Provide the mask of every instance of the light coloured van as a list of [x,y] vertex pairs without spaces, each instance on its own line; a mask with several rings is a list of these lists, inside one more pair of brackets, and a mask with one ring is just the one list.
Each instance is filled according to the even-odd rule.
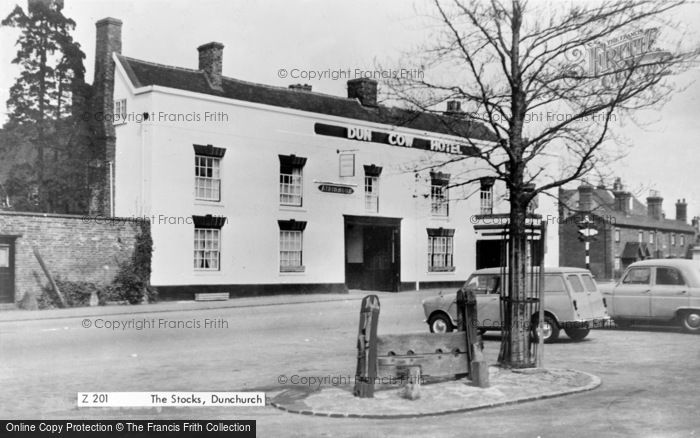
[[[609,319],[603,298],[590,271],[578,268],[557,267],[544,269],[544,313],[543,336],[546,343],[557,339],[562,328],[572,340],[582,340],[587,336],[594,322],[602,322]],[[483,331],[502,329],[501,304],[501,285],[507,284],[507,276],[501,268],[488,268],[475,271],[464,284],[463,290],[473,290],[477,298],[477,318],[478,328]],[[437,333],[453,331],[458,326],[456,298],[456,294],[440,295],[423,300],[423,307],[430,330]],[[538,315],[533,308],[530,322],[535,328]]]

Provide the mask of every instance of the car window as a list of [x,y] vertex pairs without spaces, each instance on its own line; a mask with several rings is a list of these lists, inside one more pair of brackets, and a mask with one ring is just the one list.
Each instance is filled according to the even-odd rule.
[[544,285],[545,293],[559,292],[563,292],[566,290],[563,281],[562,277],[558,275],[545,275],[545,281]]
[[656,285],[684,285],[685,283],[681,273],[677,269],[664,267],[656,267]]
[[467,281],[466,285],[466,289],[470,289],[479,294],[485,294],[500,293],[500,280],[499,276],[493,275],[475,275]]
[[591,275],[587,274],[582,274],[581,276],[586,291],[591,292],[595,292],[596,290],[596,285]]
[[578,276],[579,275],[571,274],[566,277],[571,285],[574,292],[584,292],[584,288],[582,283]]
[[622,284],[650,284],[650,268],[631,268],[628,272],[623,279]]

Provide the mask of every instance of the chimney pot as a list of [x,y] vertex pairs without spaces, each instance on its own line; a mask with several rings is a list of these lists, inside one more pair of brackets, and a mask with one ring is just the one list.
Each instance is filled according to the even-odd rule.
[[623,186],[620,177],[616,177],[618,178],[615,178],[613,186],[613,191],[617,191],[621,192],[623,190]]
[[676,219],[677,221],[681,221],[685,223],[687,222],[687,204],[685,200],[685,198],[681,199],[683,200],[679,200],[676,204]]
[[658,191],[652,190],[649,197],[647,197],[647,210],[648,216],[657,220],[662,220],[663,216],[662,204],[663,200]]
[[592,199],[593,187],[585,182],[578,187],[579,201],[579,210],[589,212],[592,208]]
[[293,85],[289,85],[289,89],[291,89],[297,91],[304,91],[311,92],[312,90],[312,85],[306,84],[291,84]]
[[347,86],[348,98],[353,99],[358,99],[363,106],[373,107],[377,107],[377,81],[369,78],[356,78],[358,79],[347,80]]
[[631,211],[630,205],[631,195],[630,193],[622,190],[617,190],[613,192],[615,200],[615,210],[619,211],[626,215],[629,215]]
[[217,89],[222,89],[222,74],[223,54],[224,44],[217,42],[211,42],[198,47],[199,57],[199,64],[198,69],[204,72],[212,86]]

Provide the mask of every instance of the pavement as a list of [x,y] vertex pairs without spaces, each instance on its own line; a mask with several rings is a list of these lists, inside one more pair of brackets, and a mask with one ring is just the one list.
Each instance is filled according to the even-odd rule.
[[468,379],[464,379],[421,385],[419,398],[412,400],[402,397],[403,388],[398,388],[376,391],[373,398],[358,398],[353,396],[351,386],[336,387],[310,392],[294,389],[268,394],[268,404],[287,412],[308,415],[343,418],[394,419],[453,414],[563,396],[593,390],[603,383],[599,377],[584,372],[568,369],[526,369],[510,370],[493,366],[489,368],[489,388],[473,387]]
[[320,303],[335,301],[360,300],[369,293],[375,294],[379,297],[396,294],[389,292],[372,292],[353,290],[346,294],[302,294],[276,295],[240,298],[218,301],[196,301],[192,300],[180,301],[164,301],[146,304],[128,305],[111,305],[88,307],[80,307],[56,309],[34,310],[10,309],[0,311],[0,322],[74,318],[109,315],[130,315],[148,313],[182,312],[182,311],[271,306],[289,304]]

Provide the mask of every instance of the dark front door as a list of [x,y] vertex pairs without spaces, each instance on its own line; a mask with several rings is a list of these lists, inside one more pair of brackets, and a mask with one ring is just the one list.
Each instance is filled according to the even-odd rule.
[[14,238],[8,238],[0,236],[0,303],[13,303],[15,298],[14,279]]
[[364,285],[363,289],[370,290],[393,291],[394,281],[395,261],[393,236],[394,232],[391,227],[365,227],[365,231],[363,234],[364,246]]
[[385,291],[398,291],[400,282],[400,219],[373,217],[346,216],[345,224],[346,264],[346,284],[349,289],[355,289]]

